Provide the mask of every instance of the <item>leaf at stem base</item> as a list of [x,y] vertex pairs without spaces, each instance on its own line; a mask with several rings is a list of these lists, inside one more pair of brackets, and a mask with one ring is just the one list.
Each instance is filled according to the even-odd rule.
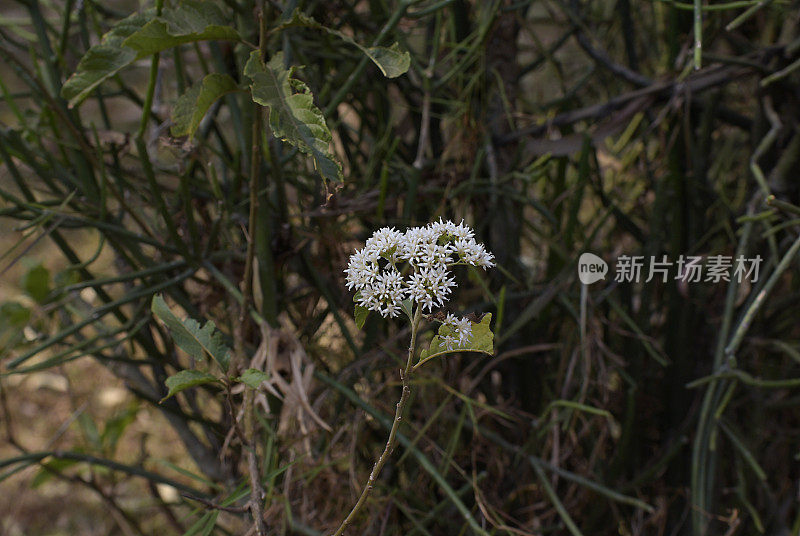
[[463,352],[478,352],[493,355],[494,351],[493,340],[494,337],[490,327],[492,313],[486,313],[479,323],[472,322],[472,334],[469,340],[465,345],[454,347],[450,349],[444,344],[443,337],[453,335],[453,330],[444,324],[439,327],[438,333],[432,340],[428,349],[422,350],[417,366],[431,359],[448,354]]

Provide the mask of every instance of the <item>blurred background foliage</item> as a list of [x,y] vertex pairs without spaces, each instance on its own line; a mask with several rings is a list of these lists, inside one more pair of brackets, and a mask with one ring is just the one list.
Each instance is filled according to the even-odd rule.
[[[204,384],[165,401],[165,378],[187,368],[206,367],[180,351],[149,309],[154,294],[161,294],[178,316],[213,321],[227,339],[243,332],[245,352],[270,379],[256,396],[256,441],[268,534],[327,534],[349,511],[383,443],[393,412],[407,331],[374,315],[357,331],[342,274],[349,254],[377,227],[419,225],[441,217],[468,221],[498,259],[499,268],[458,290],[453,309],[493,312],[498,354],[451,356],[422,370],[398,448],[352,533],[397,535],[516,534],[799,534],[800,330],[798,323],[798,160],[800,156],[800,46],[797,1],[459,0],[265,1],[267,58],[279,53],[311,91],[332,132],[332,150],[343,166],[343,182],[323,182],[306,155],[260,129],[256,225],[248,231],[254,107],[247,94],[230,94],[213,104],[192,139],[170,137],[170,114],[178,97],[209,72],[228,74],[238,82],[251,46],[212,40],[186,44],[162,52],[155,73],[150,122],[138,133],[153,59],[139,59],[71,109],[60,90],[82,56],[117,21],[151,6],[129,1],[1,0],[0,33],[0,529],[3,534],[245,534],[253,524],[243,507],[250,492],[243,442],[235,431],[243,390]],[[617,256],[762,255],[761,277],[754,283],[605,282],[582,288],[576,277],[576,258],[587,249],[612,262]],[[359,50],[327,30],[280,26],[296,9],[365,46],[398,44],[412,59],[407,74],[388,80]],[[258,43],[258,8],[249,0],[219,0],[219,10],[248,43]],[[253,285],[243,285],[249,238],[255,254]],[[243,288],[257,320],[239,321]]]

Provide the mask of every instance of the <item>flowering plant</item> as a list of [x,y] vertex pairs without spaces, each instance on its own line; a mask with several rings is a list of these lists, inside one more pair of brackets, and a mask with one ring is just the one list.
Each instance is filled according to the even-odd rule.
[[[404,312],[411,324],[411,341],[405,368],[400,371],[402,391],[388,439],[383,452],[374,465],[367,482],[356,504],[333,536],[340,536],[362,507],[376,479],[393,448],[405,405],[410,393],[410,376],[422,365],[433,358],[450,353],[469,351],[493,354],[493,335],[490,328],[491,315],[461,317],[439,311],[433,315],[433,309],[444,307],[457,283],[451,269],[459,265],[487,268],[495,266],[494,256],[474,239],[474,230],[462,223],[440,220],[424,226],[409,228],[404,233],[388,227],[380,228],[366,242],[365,246],[351,255],[345,274],[347,288],[355,291],[355,319],[359,328],[363,327],[369,312],[376,312],[385,318],[394,318]],[[422,319],[437,321],[441,324],[427,351],[423,350],[415,364],[417,337]]]

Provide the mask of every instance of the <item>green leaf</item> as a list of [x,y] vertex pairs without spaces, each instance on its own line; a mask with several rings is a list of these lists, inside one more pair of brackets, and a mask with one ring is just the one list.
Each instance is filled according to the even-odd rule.
[[207,520],[205,525],[199,533],[199,536],[209,536],[212,532],[216,525],[218,514],[219,516],[219,510],[214,510],[211,514]]
[[199,474],[194,473],[186,469],[172,463],[167,460],[155,458],[154,461],[169,468],[170,469],[213,489],[221,490],[222,486]]
[[0,325],[4,328],[22,328],[29,322],[31,315],[31,310],[16,302],[8,301],[0,304]]
[[32,480],[29,486],[34,489],[45,483],[58,473],[81,462],[77,460],[67,459],[53,459],[52,461],[42,464],[42,467]]
[[357,46],[376,64],[384,75],[388,78],[396,78],[407,72],[410,66],[410,56],[408,52],[401,50],[400,45],[396,42],[389,47],[371,47],[365,48],[353,42]]
[[245,370],[242,374],[237,380],[245,384],[254,389],[258,389],[262,382],[269,380],[269,376],[266,372],[256,369],[252,368]]
[[107,454],[113,455],[116,449],[116,446],[125,429],[135,420],[139,408],[137,404],[132,404],[126,409],[110,418],[106,423],[100,439]]
[[56,273],[53,279],[54,279],[54,287],[60,290],[67,286],[79,283],[80,281],[80,275],[78,270],[70,267]]
[[342,181],[342,168],[329,149],[331,135],[322,112],[314,105],[312,92],[302,81],[292,78],[293,71],[284,68],[282,52],[276,53],[266,66],[260,59],[259,51],[252,51],[243,73],[252,81],[251,85],[252,97],[255,102],[269,108],[269,122],[274,135],[289,143],[312,157],[315,167],[324,179]]
[[167,395],[160,402],[165,400],[186,389],[196,386],[221,381],[210,374],[196,370],[184,370],[166,379],[165,383],[169,390]]
[[229,365],[231,349],[224,343],[222,333],[216,330],[214,321],[208,321],[201,327],[196,320],[189,318],[181,321],[171,311],[162,297],[156,294],[152,299],[151,311],[166,324],[176,344],[188,354],[196,359],[203,359],[206,353],[211,357],[226,371]]
[[78,416],[77,421],[81,429],[84,438],[94,450],[99,451],[101,448],[100,434],[94,421],[91,416],[84,412]]
[[213,510],[208,512],[207,512],[196,521],[182,536],[208,536],[211,532],[216,524],[216,521],[220,510]]
[[100,84],[134,62],[166,49],[187,43],[203,40],[239,40],[240,36],[229,24],[222,11],[215,3],[210,1],[186,0],[174,8],[165,8],[160,17],[156,17],[154,8],[139,14],[134,14],[119,22],[103,37],[100,43],[91,47],[82,58],[74,74],[65,82],[61,92],[62,97],[67,99],[70,107],[78,105]]
[[36,264],[27,271],[23,276],[21,281],[21,285],[24,291],[28,294],[38,303],[44,303],[50,292],[50,272],[41,264]]
[[422,351],[417,366],[433,358],[447,354],[462,352],[479,352],[491,355],[494,355],[493,338],[493,333],[491,330],[490,325],[492,314],[487,312],[479,323],[472,323],[472,336],[466,345],[449,350],[442,342],[441,337],[453,334],[452,329],[443,324],[439,328],[438,333],[431,342],[429,349]]
[[31,310],[16,302],[9,301],[0,304],[0,357],[7,349],[14,348],[24,337],[23,329],[29,322],[31,318]]
[[354,318],[357,326],[359,330],[363,328],[370,311],[368,308],[362,306],[357,304],[355,305]]
[[395,78],[407,72],[410,66],[410,54],[406,51],[402,51],[398,43],[394,43],[391,47],[367,47],[357,42],[351,37],[341,32],[325,26],[297,9],[292,14],[291,18],[281,23],[275,30],[279,30],[290,27],[306,27],[321,30],[337,37],[361,50],[381,71],[387,78]]
[[238,32],[231,26],[218,5],[211,1],[185,0],[174,8],[165,8],[160,16],[148,22],[140,29],[128,37],[122,44],[136,51],[139,58],[148,56],[179,45],[203,40],[236,40],[240,39]]
[[406,299],[401,302],[401,309],[406,315],[413,324],[413,303],[411,299]]
[[140,14],[134,14],[120,21],[107,33],[103,37],[100,43],[91,47],[81,59],[74,74],[62,85],[61,96],[69,101],[69,106],[73,107],[81,102],[101,83],[114,75],[137,59],[137,51],[122,45],[124,40],[142,28],[156,13],[152,9]]
[[196,83],[190,88],[177,100],[172,113],[172,120],[174,124],[171,128],[172,136],[188,136],[193,137],[201,121],[213,103],[224,95],[238,90],[236,83],[229,75],[213,73],[206,76],[203,80]]

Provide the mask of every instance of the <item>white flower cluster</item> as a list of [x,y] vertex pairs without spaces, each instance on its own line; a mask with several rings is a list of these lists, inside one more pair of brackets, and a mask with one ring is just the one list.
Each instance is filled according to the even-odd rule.
[[464,348],[470,340],[472,336],[472,322],[467,318],[460,318],[448,313],[442,324],[450,328],[453,333],[440,338],[441,342],[449,350],[456,348]]
[[[450,272],[452,266],[462,264],[485,268],[494,266],[494,256],[474,240],[474,231],[463,223],[458,224],[441,220],[422,227],[410,228],[403,233],[387,227],[378,230],[367,240],[365,247],[351,256],[346,273],[347,288],[358,292],[356,299],[358,304],[385,317],[395,317],[400,313],[402,301],[408,298],[428,311],[444,305],[456,283]],[[406,278],[402,275],[403,269],[407,274]]]

